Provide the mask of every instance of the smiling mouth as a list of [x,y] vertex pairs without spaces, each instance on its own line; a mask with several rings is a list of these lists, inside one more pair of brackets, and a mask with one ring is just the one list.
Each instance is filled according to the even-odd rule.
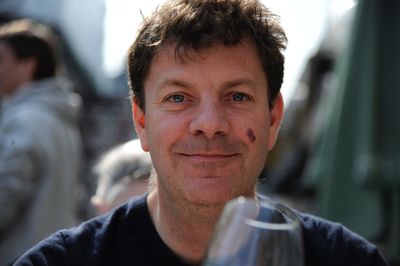
[[186,165],[186,167],[191,167],[195,171],[200,171],[203,177],[214,177],[218,176],[217,174],[221,169],[225,169],[235,168],[234,164],[237,164],[239,159],[240,153],[228,153],[230,154],[222,153],[211,153],[207,152],[203,153],[199,153],[176,153],[182,159],[182,163]]
[[188,158],[198,160],[217,160],[233,158],[239,154],[204,154],[200,153],[188,154],[183,153],[179,154],[181,155]]

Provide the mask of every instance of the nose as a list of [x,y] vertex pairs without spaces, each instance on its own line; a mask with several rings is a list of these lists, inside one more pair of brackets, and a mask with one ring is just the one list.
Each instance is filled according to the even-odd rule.
[[203,105],[199,106],[190,124],[190,128],[189,129],[191,134],[198,135],[203,135],[210,139],[216,136],[221,136],[229,134],[230,126],[227,120],[222,107],[217,103],[208,103]]

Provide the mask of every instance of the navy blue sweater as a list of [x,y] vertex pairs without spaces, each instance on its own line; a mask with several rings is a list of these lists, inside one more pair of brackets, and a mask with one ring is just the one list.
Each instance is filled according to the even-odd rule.
[[[14,265],[20,266],[24,265],[51,266],[132,266],[187,266],[160,238],[152,222],[146,202],[146,195],[124,205],[107,214],[92,219],[75,228],[60,231],[52,235],[35,246],[17,261]],[[386,265],[380,253],[376,247],[339,224],[329,222],[314,216],[298,213],[302,223],[305,253],[305,266],[382,266]]]

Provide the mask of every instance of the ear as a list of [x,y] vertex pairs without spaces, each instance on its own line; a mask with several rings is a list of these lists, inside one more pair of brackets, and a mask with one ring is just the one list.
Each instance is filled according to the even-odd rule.
[[145,114],[134,99],[132,99],[132,111],[133,119],[136,131],[141,143],[142,149],[147,152],[149,151],[147,139],[147,134],[145,124]]
[[270,111],[270,123],[268,141],[268,151],[270,151],[274,146],[275,145],[280,126],[283,119],[284,107],[283,97],[282,96],[279,92],[274,101],[273,106]]
[[95,195],[91,197],[91,202],[92,206],[96,209],[99,214],[105,214],[109,209],[109,208],[102,198],[96,195]]

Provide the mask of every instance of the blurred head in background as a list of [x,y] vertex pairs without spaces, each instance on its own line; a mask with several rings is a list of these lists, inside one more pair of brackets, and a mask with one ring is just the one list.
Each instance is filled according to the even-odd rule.
[[144,152],[140,144],[139,140],[135,139],[117,146],[106,152],[95,166],[94,171],[98,179],[98,183],[96,192],[91,201],[93,205],[97,210],[101,214],[125,202],[133,197],[141,195],[148,191],[149,183],[149,178],[152,172],[152,163],[149,153]]
[[45,26],[26,19],[8,23],[0,27],[0,95],[6,97],[12,94],[22,86],[30,82],[55,76],[57,69],[56,50],[55,37],[52,33],[49,28]]

